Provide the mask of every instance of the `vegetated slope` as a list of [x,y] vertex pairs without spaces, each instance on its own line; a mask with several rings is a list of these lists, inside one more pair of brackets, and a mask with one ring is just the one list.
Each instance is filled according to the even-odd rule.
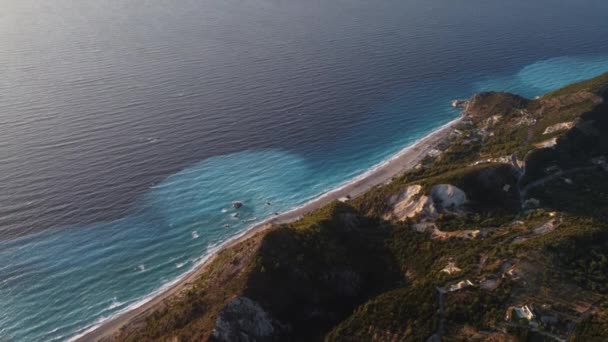
[[115,340],[145,341],[150,340],[182,341],[201,340],[241,341],[347,341],[502,340],[556,340],[599,341],[608,339],[608,305],[605,299],[608,281],[608,104],[602,100],[608,95],[608,74],[560,89],[532,101],[506,93],[483,93],[474,96],[468,106],[466,119],[442,145],[442,154],[429,156],[414,169],[348,203],[333,203],[291,224],[274,227],[220,253],[188,292],[170,300],[163,308],[123,330]]

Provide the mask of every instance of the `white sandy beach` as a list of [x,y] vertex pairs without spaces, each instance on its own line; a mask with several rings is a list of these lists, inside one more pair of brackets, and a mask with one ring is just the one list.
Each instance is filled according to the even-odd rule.
[[97,341],[111,337],[123,327],[131,322],[139,320],[155,310],[167,299],[187,288],[191,282],[206,270],[206,266],[212,261],[219,251],[230,247],[270,227],[274,224],[293,222],[305,214],[323,206],[328,203],[346,196],[353,198],[357,197],[371,188],[389,181],[394,177],[412,168],[417,164],[446,137],[461,120],[459,117],[429,134],[412,145],[402,150],[393,157],[354,179],[345,185],[322,195],[300,207],[268,219],[253,226],[249,229],[225,242],[186,275],[167,288],[145,302],[130,310],[116,316],[86,331],[72,340],[79,341]]

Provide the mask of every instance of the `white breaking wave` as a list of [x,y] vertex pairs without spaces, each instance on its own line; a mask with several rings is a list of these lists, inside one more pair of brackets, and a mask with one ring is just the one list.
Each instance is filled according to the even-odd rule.
[[111,310],[118,307],[122,306],[125,303],[118,301],[116,297],[114,297],[111,303],[106,309],[107,310]]
[[[67,342],[73,342],[93,331],[98,328],[104,323],[113,319],[114,318],[132,310],[136,309],[147,303],[160,294],[168,290],[204,263],[225,244],[233,240],[231,238],[223,243],[209,244],[207,251],[194,265],[191,269],[173,280],[164,284],[155,291],[147,295],[127,306],[118,312],[110,316],[105,316],[98,319],[91,325],[82,329],[78,334],[68,339]],[[238,234],[237,238],[247,232],[246,231]]]
[[[84,329],[77,335],[69,339],[68,342],[74,341],[98,328],[104,323],[118,316],[142,306],[160,294],[168,290],[174,285],[178,283],[205,262],[219,250],[245,235],[250,230],[257,226],[271,222],[277,216],[270,216],[259,222],[253,223],[226,240],[208,245],[206,253],[187,271],[178,277],[169,282],[165,283],[155,291],[129,305],[112,316],[100,318],[92,325]],[[392,161],[400,157],[423,140],[460,121],[460,117],[447,123],[402,149],[392,156],[373,166],[366,171],[342,184],[326,192],[315,196],[301,205],[293,208],[282,214],[288,214],[324,197],[341,190],[345,187],[368,176]],[[179,263],[175,266],[180,269],[183,265],[178,267]],[[223,207],[222,212],[228,211]]]

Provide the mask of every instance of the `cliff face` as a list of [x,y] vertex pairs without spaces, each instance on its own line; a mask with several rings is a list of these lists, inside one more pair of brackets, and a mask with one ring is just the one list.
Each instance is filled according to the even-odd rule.
[[[570,86],[532,101],[507,93],[481,93],[473,96],[466,109],[468,118],[453,132],[442,153],[429,155],[418,167],[348,203],[333,203],[293,223],[275,227],[221,253],[189,291],[140,323],[123,331],[116,340],[318,341],[418,341],[432,338],[452,340],[521,340],[537,338],[587,340],[608,338],[608,308],[603,300],[608,292],[608,106],[603,102],[608,76]],[[549,148],[536,147],[551,138],[555,143]]]

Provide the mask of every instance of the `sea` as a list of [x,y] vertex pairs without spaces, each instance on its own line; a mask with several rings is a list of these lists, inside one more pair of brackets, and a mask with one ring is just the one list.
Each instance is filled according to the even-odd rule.
[[[449,102],[485,90],[512,91],[531,98],[561,86],[608,71],[608,3],[604,0],[229,0],[1,0],[0,5],[0,341],[61,341],[73,339],[116,315],[140,305],[184,276],[221,244],[274,214],[285,212],[349,182],[459,115]],[[233,200],[244,203],[236,218]]]

